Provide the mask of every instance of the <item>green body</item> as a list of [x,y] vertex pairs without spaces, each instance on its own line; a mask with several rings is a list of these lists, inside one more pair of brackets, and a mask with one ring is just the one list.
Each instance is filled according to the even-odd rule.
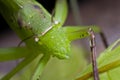
[[[70,42],[65,35],[61,28],[57,27],[59,24],[58,25],[51,22],[51,15],[39,4],[35,1],[30,0],[26,1],[12,0],[7,4],[12,4],[8,6],[6,5],[9,0],[3,1],[5,0],[1,0],[0,3],[1,8],[5,8],[0,10],[2,14],[5,18],[12,29],[19,35],[22,40],[27,38],[28,37],[33,36],[29,39],[25,40],[27,46],[31,49],[36,52],[47,54],[52,54],[60,58],[67,58],[69,53],[70,53]],[[35,40],[36,37],[40,39],[39,40],[37,43]],[[33,50],[34,48],[32,47],[37,46],[37,49]],[[48,29],[49,29],[44,35],[43,33]],[[57,46],[56,44],[57,41]],[[19,4],[16,4],[17,3]]]

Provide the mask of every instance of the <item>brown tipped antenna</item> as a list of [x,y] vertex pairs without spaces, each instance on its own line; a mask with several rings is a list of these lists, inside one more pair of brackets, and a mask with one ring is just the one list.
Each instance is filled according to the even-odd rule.
[[108,47],[108,43],[104,33],[101,31],[100,34],[102,40],[105,47],[106,49]]
[[96,56],[96,47],[95,36],[94,31],[90,28],[89,27],[90,40],[90,46],[91,52],[92,62],[93,72],[94,80],[99,80],[99,75],[97,67]]
[[29,39],[35,35],[32,35],[24,39],[19,42],[18,47],[20,47],[23,42]]

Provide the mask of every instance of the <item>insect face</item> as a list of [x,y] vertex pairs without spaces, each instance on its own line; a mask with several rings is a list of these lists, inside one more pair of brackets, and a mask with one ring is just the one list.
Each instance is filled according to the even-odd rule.
[[65,34],[62,30],[61,28],[57,28],[55,27],[50,30],[50,31],[40,38],[40,41],[38,43],[42,46],[43,50],[42,48],[43,52],[44,53],[48,53],[54,55],[52,56],[57,56],[59,58],[68,58],[70,53],[70,42],[65,35]]

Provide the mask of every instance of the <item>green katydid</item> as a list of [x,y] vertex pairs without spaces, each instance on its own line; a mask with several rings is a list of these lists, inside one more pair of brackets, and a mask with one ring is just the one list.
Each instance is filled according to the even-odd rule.
[[[59,58],[61,59],[65,59],[69,58],[70,52],[71,48],[70,50],[71,44],[70,46],[71,41],[82,38],[84,38],[90,35],[88,32],[88,27],[73,27],[71,26],[61,27],[64,23],[67,16],[67,4],[66,0],[57,0],[55,10],[55,14],[52,22],[52,16],[43,8],[41,4],[34,0],[0,0],[0,12],[6,20],[10,26],[25,43],[27,45],[24,47],[18,47],[12,48],[0,49],[0,61],[15,60],[20,58],[24,58],[24,60],[20,63],[10,72],[1,79],[4,80],[8,80],[24,67],[36,58],[38,55],[43,54],[43,56],[39,61],[35,71],[32,77],[31,76],[31,80],[39,80],[39,76],[40,76],[44,67],[49,60],[51,55]],[[93,29],[97,32],[99,32],[99,29],[95,27]],[[8,56],[10,55],[9,59],[5,56],[9,55]],[[2,51],[2,55],[1,53]]]

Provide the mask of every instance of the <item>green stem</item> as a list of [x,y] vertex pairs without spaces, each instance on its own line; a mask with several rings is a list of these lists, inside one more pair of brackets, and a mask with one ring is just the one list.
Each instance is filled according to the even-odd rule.
[[40,77],[46,65],[50,58],[50,55],[44,55],[40,60],[38,63],[37,67],[33,75],[31,80],[39,80]]

